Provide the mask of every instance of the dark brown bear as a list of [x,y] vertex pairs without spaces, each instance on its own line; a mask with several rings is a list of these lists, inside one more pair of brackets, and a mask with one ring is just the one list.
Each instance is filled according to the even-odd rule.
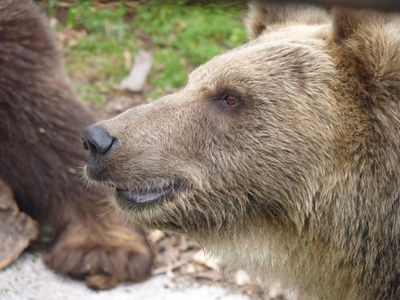
[[140,281],[149,277],[152,253],[140,227],[124,227],[125,220],[119,216],[104,203],[104,195],[86,189],[79,178],[79,166],[88,158],[81,146],[80,134],[87,125],[95,121],[93,115],[80,103],[68,84],[54,40],[45,20],[35,5],[29,0],[3,0],[0,4],[0,179],[10,187],[21,210],[30,213],[40,224],[42,238],[53,238],[46,260],[51,268],[81,278],[87,278],[90,285],[97,288],[109,287],[117,281],[126,280]]
[[248,26],[253,40],[238,48],[216,57],[191,73],[186,86],[176,93],[160,99],[153,103],[132,109],[113,119],[88,127],[83,134],[86,147],[91,149],[91,156],[86,170],[89,178],[116,188],[116,204],[145,226],[184,233],[196,239],[231,268],[244,268],[257,277],[276,276],[322,299],[400,299],[400,16],[369,11],[335,10],[331,13],[314,7],[297,5],[288,6],[254,4],[249,15]]

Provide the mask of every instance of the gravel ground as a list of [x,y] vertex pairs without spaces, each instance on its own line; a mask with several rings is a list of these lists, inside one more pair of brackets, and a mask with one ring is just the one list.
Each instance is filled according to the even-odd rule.
[[19,259],[6,269],[0,272],[0,299],[5,300],[68,300],[72,299],[99,300],[184,300],[190,299],[191,300],[216,300],[220,299],[229,300],[250,300],[247,296],[235,294],[221,287],[201,285],[197,283],[190,283],[174,279],[174,281],[165,275],[156,276],[148,281],[138,284],[121,284],[115,288],[107,291],[94,291],[87,288],[84,283],[55,273],[47,269],[39,255],[35,254],[24,253]]

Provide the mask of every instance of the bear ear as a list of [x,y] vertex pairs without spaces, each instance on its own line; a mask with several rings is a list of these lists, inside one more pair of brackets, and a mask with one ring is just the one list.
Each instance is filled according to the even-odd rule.
[[372,27],[382,26],[386,22],[385,19],[386,19],[384,14],[373,11],[365,10],[359,10],[339,8],[333,8],[332,11],[332,21],[333,25],[334,41],[338,44],[344,43],[346,41],[352,39],[356,39],[361,37],[369,32],[373,32],[376,30],[371,28]]
[[378,86],[380,82],[394,79],[393,76],[399,76],[398,68],[400,67],[400,19],[399,15],[367,10],[339,9],[332,9],[332,18],[333,32],[332,39],[333,49],[338,62],[355,76],[369,88],[369,90]]
[[328,14],[325,10],[310,5],[298,4],[288,4],[266,3],[263,1],[252,1],[249,6],[249,11],[246,22],[248,32],[251,39],[255,39],[264,32],[267,32],[282,27],[293,25],[298,25],[302,24],[304,25],[321,24],[329,22],[330,18]]

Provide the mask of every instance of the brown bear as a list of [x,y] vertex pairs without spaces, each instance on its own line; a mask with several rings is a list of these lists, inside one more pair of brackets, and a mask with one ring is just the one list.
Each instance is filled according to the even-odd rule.
[[276,276],[322,299],[400,299],[400,16],[364,10],[359,11],[335,9],[329,11],[306,5],[273,5],[254,3],[248,16],[248,26],[252,39],[249,43],[214,58],[191,73],[185,86],[176,93],[128,111],[115,118],[88,127],[83,134],[84,146],[92,152],[85,172],[91,181],[100,182],[114,189],[117,206],[145,226],[182,233],[194,238],[213,254],[221,257],[229,268],[245,268],[255,277]]
[[34,3],[28,0],[4,0],[0,4],[0,179],[10,187],[21,210],[29,213],[39,222],[41,229],[40,240],[48,242],[49,248],[46,260],[51,268],[78,277],[87,279],[89,284],[95,288],[106,288],[122,280],[142,281],[149,276],[153,255],[141,228],[133,225],[129,227],[125,226],[126,220],[108,206],[108,201],[103,201],[105,194],[88,190],[80,178],[79,169],[83,162],[87,160],[87,154],[81,145],[80,134],[85,127],[95,121],[94,117],[83,105],[72,90],[64,73],[60,55],[57,50],[55,40],[44,18]]

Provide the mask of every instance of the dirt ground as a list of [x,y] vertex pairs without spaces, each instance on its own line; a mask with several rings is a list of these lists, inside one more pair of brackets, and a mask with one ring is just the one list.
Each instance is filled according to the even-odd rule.
[[86,287],[83,281],[78,281],[62,275],[54,273],[45,266],[39,254],[24,253],[19,259],[6,269],[0,272],[0,299],[5,300],[74,300],[78,299],[93,300],[198,300],[206,299],[209,300],[249,300],[249,297],[235,293],[221,287],[202,285],[197,283],[181,280],[176,277],[172,278],[166,275],[162,275],[154,276],[147,281],[139,284],[131,283],[123,283],[112,289],[103,291],[94,291]]

